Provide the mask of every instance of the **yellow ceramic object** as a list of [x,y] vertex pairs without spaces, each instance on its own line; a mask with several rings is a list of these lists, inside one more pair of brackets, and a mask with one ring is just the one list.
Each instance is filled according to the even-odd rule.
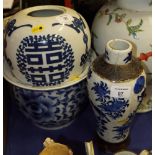
[[55,143],[52,139],[48,138],[47,137],[44,143],[44,145],[45,147],[39,155],[73,155],[72,151],[68,148],[68,146],[58,143]]

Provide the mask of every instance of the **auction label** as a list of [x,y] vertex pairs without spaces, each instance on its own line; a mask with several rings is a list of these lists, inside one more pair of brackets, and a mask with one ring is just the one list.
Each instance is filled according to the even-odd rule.
[[58,23],[64,24],[68,24],[75,19],[70,15],[68,14],[64,14],[62,15],[61,15],[55,18],[60,22]]
[[120,98],[129,98],[131,93],[131,87],[124,87],[112,86],[111,89],[111,97]]

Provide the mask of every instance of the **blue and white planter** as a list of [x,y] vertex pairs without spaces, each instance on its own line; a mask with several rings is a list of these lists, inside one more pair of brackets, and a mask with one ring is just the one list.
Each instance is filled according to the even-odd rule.
[[14,15],[10,18],[5,29],[6,30],[5,37],[5,57],[15,77],[23,83],[33,86],[54,86],[60,84],[65,84],[65,82],[71,81],[75,77],[77,77],[82,74],[86,67],[87,58],[89,54],[91,38],[89,28],[85,20],[82,16],[72,9],[61,6],[51,5],[45,6],[37,6],[29,8],[22,10]]
[[[132,79],[116,81],[112,81],[108,79],[103,75],[102,76],[97,73],[94,68],[95,60],[89,70],[87,79],[88,83],[87,87],[90,101],[96,117],[97,123],[97,132],[100,137],[107,142],[114,143],[118,143],[124,141],[128,137],[130,129],[131,124],[137,109],[140,103],[142,102],[146,85],[146,76],[144,70],[142,69],[140,74],[136,78]],[[103,60],[110,65],[118,67],[124,65],[131,63],[132,59],[131,51],[132,47],[131,43],[125,40],[119,39],[115,39],[108,42],[106,48],[106,53]],[[115,73],[112,73],[115,78]]]
[[72,123],[82,110],[86,107],[87,103],[86,101],[87,97],[86,84],[86,80],[84,80],[74,85],[68,87],[55,90],[48,91],[34,90],[26,89],[15,86],[13,86],[13,96],[19,108],[24,115],[28,118],[37,126],[41,128],[49,130],[53,130],[60,129],[66,127]]

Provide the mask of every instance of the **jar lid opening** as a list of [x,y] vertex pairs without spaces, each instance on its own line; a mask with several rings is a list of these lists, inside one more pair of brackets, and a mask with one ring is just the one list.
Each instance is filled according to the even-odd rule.
[[60,15],[64,13],[64,11],[63,10],[53,9],[44,9],[40,10],[36,10],[29,13],[28,12],[28,16],[37,17],[48,17]]
[[121,51],[122,50],[123,51],[129,48],[129,44],[127,42],[120,40],[113,40],[113,41],[109,43],[110,48],[114,50],[120,50]]

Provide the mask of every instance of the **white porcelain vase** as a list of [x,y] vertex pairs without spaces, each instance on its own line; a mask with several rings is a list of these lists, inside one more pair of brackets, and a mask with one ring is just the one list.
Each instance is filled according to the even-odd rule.
[[87,82],[88,82],[87,87],[90,101],[96,117],[97,123],[97,132],[100,138],[110,143],[118,143],[124,141],[128,137],[130,129],[131,124],[137,109],[143,99],[146,86],[146,75],[142,65],[138,59],[132,57],[132,45],[129,41],[122,39],[114,39],[109,41],[106,45],[105,53],[94,60],[92,64],[88,73]]
[[100,10],[97,13],[94,19],[92,26],[92,41],[93,47],[97,54],[100,55],[102,54],[105,48],[107,41],[112,40],[110,39],[121,38],[126,39],[132,43],[133,47],[132,52],[133,50],[133,55],[139,58],[143,63],[144,68],[147,73],[152,73],[152,10],[152,1],[150,0],[118,0],[114,1],[111,1],[107,4],[102,6]]

